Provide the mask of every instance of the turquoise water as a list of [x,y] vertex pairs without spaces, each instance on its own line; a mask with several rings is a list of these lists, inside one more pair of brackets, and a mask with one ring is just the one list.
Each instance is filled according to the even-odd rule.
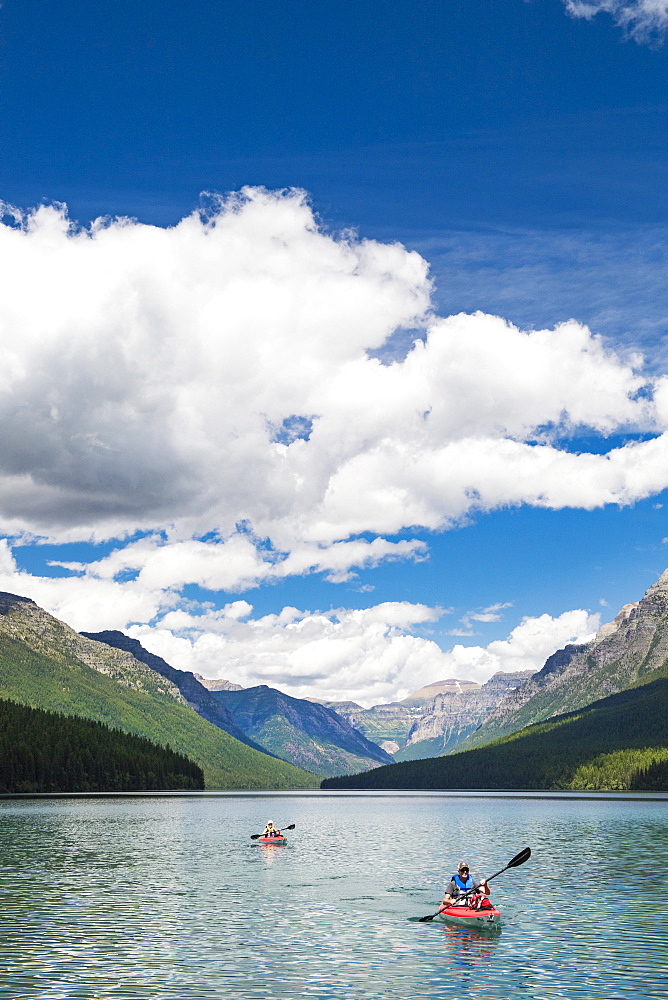
[[[0,802],[0,998],[196,1000],[212,998],[296,998],[361,1000],[471,997],[504,1000],[665,997],[668,993],[667,802],[431,795],[231,795],[4,800]],[[492,882],[493,898],[506,921],[499,932],[418,922],[416,918],[437,910],[443,888],[460,856],[469,856],[477,873],[491,875],[526,845],[533,849],[531,861]],[[297,823],[286,847],[255,845],[248,835],[261,831],[267,818],[282,826]]]

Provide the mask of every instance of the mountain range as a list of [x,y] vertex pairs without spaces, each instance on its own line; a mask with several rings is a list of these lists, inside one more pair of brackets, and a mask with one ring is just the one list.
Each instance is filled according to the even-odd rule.
[[[399,702],[383,703],[366,709],[352,701],[343,702],[327,701],[319,703],[334,710],[368,738],[396,757],[400,755],[409,740],[410,735],[423,717],[429,713],[433,701],[441,695],[451,694],[464,696],[468,693],[478,691],[481,686],[473,681],[450,678],[424,686]],[[425,743],[416,756],[430,756],[442,751],[440,744],[432,746]],[[442,718],[443,732],[448,728],[449,720]],[[505,692],[499,692],[498,702]],[[437,735],[432,731],[431,736]]]
[[498,672],[482,685],[471,683],[456,686],[436,695],[422,707],[421,715],[413,724],[407,735],[405,745],[394,754],[395,761],[418,759],[442,755],[462,743],[468,735],[474,733],[488,716],[508,694],[521,686],[533,675],[533,671]]
[[[0,593],[0,698],[39,709],[91,719],[171,748],[202,767],[207,787],[295,788],[316,786],[319,778],[374,770],[365,780],[381,788],[407,774],[421,788],[420,767],[435,780],[449,781],[452,771],[442,761],[456,758],[459,774],[487,775],[486,781],[528,781],[516,753],[532,750],[539,736],[542,749],[534,754],[535,780],[574,782],[580,778],[535,763],[566,734],[582,743],[584,732],[601,757],[631,748],[642,766],[654,768],[652,782],[663,765],[661,725],[655,726],[653,746],[640,747],[631,722],[647,697],[659,703],[665,692],[658,682],[668,678],[668,570],[637,603],[628,604],[587,643],[567,646],[550,656],[539,672],[498,673],[483,685],[451,678],[426,686],[400,702],[364,708],[353,702],[328,702],[294,698],[265,685],[245,689],[228,680],[210,680],[177,669],[119,631],[78,634],[25,597]],[[618,718],[616,702],[595,709],[595,739],[580,718],[605,698],[625,695],[629,719],[608,738],[599,720]],[[576,764],[604,778],[598,763],[584,756]],[[618,770],[618,781],[635,781],[629,768]],[[465,757],[479,750],[489,750],[488,756]]]
[[548,721],[530,726],[478,748],[438,757],[398,763],[361,774],[324,779],[322,788],[381,789],[515,789],[620,790],[632,789],[661,790],[668,788],[668,678],[662,677],[639,687],[629,689],[596,701],[577,712],[556,716]]
[[162,658],[146,650],[139,641],[120,632],[111,630],[97,633],[80,633],[89,638],[126,651],[174,684],[188,704],[201,716],[252,747],[320,775],[350,773],[390,762],[392,758],[378,746],[367,739],[334,712],[306,700],[293,698],[265,685],[246,689],[225,680],[211,680],[174,668]]
[[568,646],[549,657],[542,669],[521,683],[494,708],[479,728],[445,756],[402,762],[378,769],[373,774],[342,777],[325,782],[322,787],[387,788],[601,788],[666,787],[668,776],[668,570],[637,603],[625,605],[613,621],[603,626],[591,642]]

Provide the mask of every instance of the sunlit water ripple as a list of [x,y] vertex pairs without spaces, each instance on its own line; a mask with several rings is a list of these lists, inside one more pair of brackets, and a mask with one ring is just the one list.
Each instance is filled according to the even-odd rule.
[[[315,795],[285,796],[232,795],[4,800],[0,804],[0,995],[9,998],[187,1000],[230,997],[369,1000],[473,997],[508,1000],[665,998],[668,993],[667,802],[427,796]],[[493,898],[505,917],[501,931],[478,931],[416,920],[437,909],[443,888],[461,854],[470,855],[477,873],[494,873],[526,845],[533,849],[531,861],[493,882]],[[282,825],[297,823],[286,847],[260,847],[248,838],[270,818]]]

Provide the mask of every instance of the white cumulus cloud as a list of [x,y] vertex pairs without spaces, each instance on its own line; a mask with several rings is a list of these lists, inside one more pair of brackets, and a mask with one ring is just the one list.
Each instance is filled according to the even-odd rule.
[[482,682],[498,671],[538,670],[552,652],[569,642],[587,639],[597,630],[600,616],[576,609],[555,617],[547,615],[525,619],[503,640],[492,642],[487,647],[457,645],[445,652],[434,641],[414,634],[416,627],[440,619],[444,610],[406,602],[388,602],[363,610],[341,609],[320,614],[285,607],[281,614],[252,619],[250,606],[228,609],[195,616],[181,610],[167,613],[155,627],[136,625],[128,631],[146,647],[174,665],[211,677],[223,677],[247,687],[267,683],[297,697],[316,697],[326,700],[353,700],[365,706],[401,699],[425,684],[451,677]]
[[612,16],[617,23],[639,42],[663,40],[668,29],[668,0],[563,0],[567,11],[573,16],[590,20],[600,13],[606,13]]
[[[151,606],[189,584],[228,592],[314,571],[337,583],[389,559],[424,559],[429,552],[417,532],[458,526],[473,512],[524,504],[553,508],[632,503],[668,487],[668,381],[644,374],[642,357],[617,354],[587,328],[571,319],[549,330],[522,330],[497,317],[480,313],[443,318],[433,314],[427,261],[404,247],[326,231],[319,224],[303,192],[248,189],[164,229],[128,220],[102,220],[83,230],[70,224],[65,208],[43,206],[0,227],[0,422],[0,532],[24,540],[37,536],[55,541],[119,539],[117,550],[92,564],[62,564],[73,592],[101,593],[104,586],[133,577],[135,589]],[[574,447],[580,434],[608,435],[640,430],[649,438],[591,452]],[[404,358],[383,364],[382,350],[395,330],[416,329],[415,341]]]

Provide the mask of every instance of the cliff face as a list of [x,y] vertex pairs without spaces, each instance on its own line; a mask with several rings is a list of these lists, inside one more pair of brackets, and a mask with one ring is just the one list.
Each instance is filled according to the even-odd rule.
[[532,674],[532,670],[509,673],[499,672],[482,685],[471,682],[460,682],[459,691],[455,688],[437,695],[423,707],[421,716],[409,730],[405,746],[395,754],[395,761],[411,760],[442,755],[460,744],[467,736],[475,731],[489,712],[495,708],[509,692],[521,686]]
[[365,709],[353,702],[325,702],[324,704],[335,711],[368,739],[381,746],[385,743],[396,743],[397,747],[404,745],[408,733],[411,727],[421,714],[423,701],[412,705],[397,702],[378,705]]
[[462,695],[467,692],[479,690],[480,685],[472,681],[449,678],[426,686],[414,692],[401,701],[376,705],[366,710],[353,702],[321,702],[335,711],[368,738],[392,753],[404,747],[409,733],[421,717],[425,706],[438,694]]
[[480,729],[467,739],[458,749],[466,749],[485,744],[492,740],[553,716],[577,710],[597,700],[668,674],[668,570],[655,582],[639,602],[625,605],[612,622],[602,626],[592,642],[578,646],[567,646],[548,659],[544,667],[521,688],[507,696],[489,716]]
[[473,681],[450,678],[441,681],[432,683],[421,688],[402,700],[400,704],[408,706],[423,706],[440,694],[452,695],[460,695],[479,690],[481,685]]

